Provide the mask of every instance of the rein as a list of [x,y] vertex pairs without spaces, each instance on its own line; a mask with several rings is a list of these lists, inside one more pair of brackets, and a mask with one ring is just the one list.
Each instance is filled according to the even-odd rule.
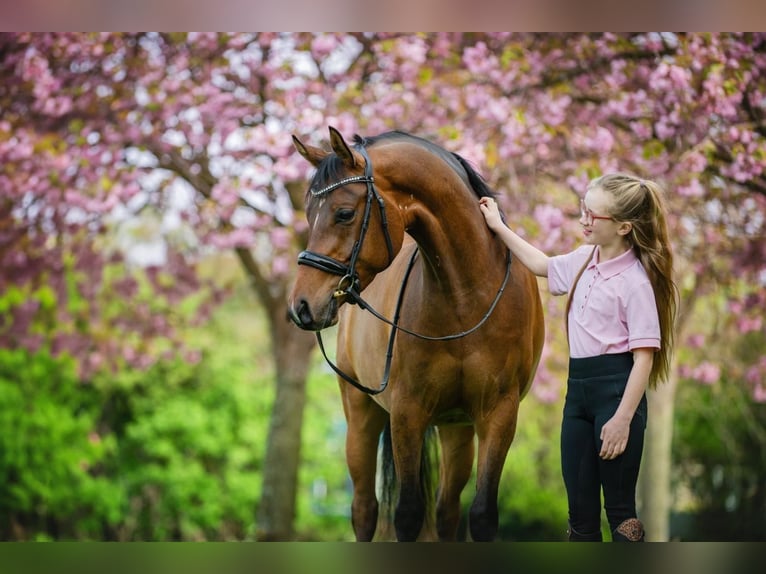
[[337,367],[328,356],[325,350],[320,331],[316,332],[318,344],[325,360],[335,373],[356,388],[370,395],[376,395],[386,390],[390,377],[390,371],[393,355],[393,348],[397,331],[401,331],[418,338],[431,341],[443,341],[459,339],[468,335],[479,329],[488,319],[492,314],[506,287],[510,276],[511,264],[511,258],[510,251],[507,252],[507,261],[505,277],[491,305],[479,322],[470,329],[454,334],[442,336],[429,336],[415,332],[403,327],[398,324],[404,292],[416,257],[420,250],[416,249],[411,257],[399,292],[393,320],[389,320],[367,303],[355,289],[346,291],[362,309],[368,310],[378,319],[392,327],[388,344],[383,377],[380,387],[376,390],[366,387]]
[[364,147],[357,147],[365,159],[366,163],[364,176],[349,177],[316,191],[311,190],[312,195],[321,196],[347,184],[363,182],[367,184],[367,198],[360,236],[353,246],[350,261],[348,265],[328,256],[305,250],[298,255],[298,264],[310,266],[327,273],[342,276],[333,297],[337,298],[349,296],[349,304],[358,304],[360,308],[368,311],[374,316],[391,327],[382,382],[377,390],[366,387],[344,372],[330,360],[325,350],[320,331],[316,332],[317,341],[325,360],[335,373],[360,391],[370,395],[377,395],[385,390],[389,382],[395,338],[398,331],[428,341],[446,341],[462,338],[478,330],[490,317],[499,301],[508,283],[511,269],[511,252],[507,251],[505,277],[488,310],[475,326],[469,329],[455,334],[440,336],[428,336],[410,330],[399,325],[399,319],[405,291],[419,249],[415,249],[410,259],[399,291],[393,319],[389,320],[363,299],[359,290],[359,279],[356,269],[356,262],[368,229],[373,198],[377,201],[381,216],[381,220],[389,255],[389,265],[394,259],[392,242],[389,234],[383,198],[374,186],[371,162]]

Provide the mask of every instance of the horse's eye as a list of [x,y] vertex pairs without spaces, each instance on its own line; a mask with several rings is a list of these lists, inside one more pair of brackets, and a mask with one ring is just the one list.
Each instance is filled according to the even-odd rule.
[[355,209],[342,208],[344,209],[338,209],[335,213],[335,222],[341,224],[350,222],[354,219],[355,213]]

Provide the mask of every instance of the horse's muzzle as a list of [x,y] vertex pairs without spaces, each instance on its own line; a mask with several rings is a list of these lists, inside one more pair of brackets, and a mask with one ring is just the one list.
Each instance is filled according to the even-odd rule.
[[335,300],[331,300],[325,308],[324,312],[317,316],[313,313],[309,304],[305,299],[298,299],[288,306],[288,315],[293,322],[299,327],[304,330],[319,331],[334,324],[337,320],[337,304]]

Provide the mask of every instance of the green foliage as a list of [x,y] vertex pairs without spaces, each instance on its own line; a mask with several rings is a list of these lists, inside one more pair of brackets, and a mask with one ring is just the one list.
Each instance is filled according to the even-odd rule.
[[248,382],[241,378],[232,382],[224,377],[225,372],[212,372],[205,363],[197,367],[179,364],[162,365],[146,374],[139,387],[114,392],[112,400],[123,405],[123,410],[114,427],[124,426],[120,437],[115,469],[129,501],[129,508],[119,538],[131,540],[207,540],[244,539],[251,528],[260,489],[259,470],[266,419],[259,415],[259,387],[267,384],[268,380]]
[[675,475],[675,490],[689,501],[681,511],[687,514],[690,522],[680,534],[685,539],[725,541],[763,540],[766,534],[766,457],[766,404],[754,402],[747,385],[735,378],[725,376],[714,385],[701,385],[691,380],[679,386],[677,401],[676,426],[673,442],[673,457],[676,462]]
[[521,403],[516,438],[512,444],[507,457],[499,494],[500,525],[498,538],[502,540],[543,541],[564,540],[567,526],[567,502],[560,467],[560,449],[559,444],[561,403],[544,404],[529,396]]
[[766,535],[766,405],[754,396],[754,384],[761,382],[753,366],[762,360],[766,337],[762,330],[748,330],[742,333],[739,322],[743,315],[731,313],[725,304],[723,292],[715,292],[701,300],[699,319],[705,343],[681,348],[679,358],[694,365],[704,361],[721,370],[718,377],[703,377],[694,369],[682,369],[682,379],[677,390],[673,441],[674,485],[676,499],[683,502],[676,505],[679,537],[686,540],[719,541],[763,540]]
[[[113,374],[101,373],[86,384],[78,378],[75,361],[67,357],[53,358],[44,352],[0,350],[0,535],[5,540],[242,540],[252,538],[261,485],[261,474],[274,391],[274,376],[267,344],[266,319],[245,288],[228,300],[203,327],[187,333],[186,338],[203,353],[196,365],[177,360],[160,362],[145,372],[127,368]],[[300,538],[314,540],[350,540],[350,489],[344,456],[345,427],[336,380],[318,368],[309,378],[303,453],[295,526]]]
[[54,359],[44,353],[0,349],[0,517],[0,538],[34,539],[42,535],[69,538],[95,538],[101,535],[101,527],[116,524],[120,518],[123,499],[120,487],[103,474],[103,465],[115,454],[116,444],[113,437],[100,435],[95,431],[99,407],[99,398],[95,389],[78,381],[73,362],[69,358]]
[[[107,395],[109,425],[118,436],[119,452],[114,461],[114,475],[119,478],[128,502],[124,519],[114,537],[126,540],[241,540],[252,536],[256,509],[260,495],[260,478],[273,393],[273,376],[270,368],[260,368],[264,358],[262,317],[241,293],[228,301],[202,329],[189,333],[188,338],[203,350],[202,360],[196,364],[177,362],[162,363],[144,373],[126,371],[100,383]],[[258,341],[255,352],[250,341]]]
[[233,344],[231,339],[242,333],[231,330],[233,316],[242,315],[243,299],[235,297],[203,330],[187,335],[205,351],[200,363],[161,362],[145,372],[129,369],[113,374],[101,374],[85,384],[78,378],[75,361],[67,357],[53,358],[45,352],[0,349],[0,535],[3,539],[152,540],[218,540],[245,539],[251,534],[260,491],[260,475],[273,391],[273,377],[270,368],[258,368],[264,360],[262,319],[249,321],[256,326],[257,351],[247,344]]
[[350,518],[352,487],[345,460],[345,447],[346,427],[336,378],[318,363],[311,373],[307,382],[307,401],[302,438],[302,462],[299,474],[299,487],[295,528],[301,539],[332,541],[353,540]]

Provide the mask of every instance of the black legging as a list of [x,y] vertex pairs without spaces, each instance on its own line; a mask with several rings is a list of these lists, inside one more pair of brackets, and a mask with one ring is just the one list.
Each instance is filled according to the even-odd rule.
[[636,517],[635,496],[647,418],[647,403],[644,395],[631,422],[629,438],[625,452],[613,460],[604,460],[599,457],[601,445],[600,435],[602,426],[613,416],[622,397],[633,362],[632,352],[570,360],[568,385],[563,414],[561,438],[561,456],[562,472],[568,496],[570,528],[586,539],[600,539],[601,509],[601,489],[603,489],[605,511],[612,532],[626,519]]

